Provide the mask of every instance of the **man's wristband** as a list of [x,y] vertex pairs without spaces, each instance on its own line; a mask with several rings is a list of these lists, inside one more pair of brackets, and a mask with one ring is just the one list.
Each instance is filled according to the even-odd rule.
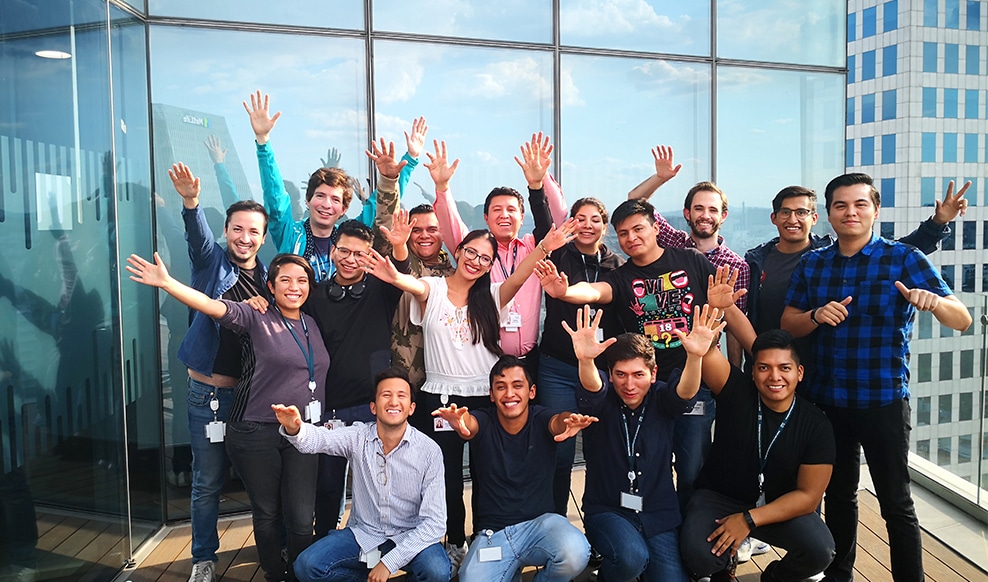
[[748,510],[743,511],[743,517],[745,521],[748,526],[750,531],[753,531],[756,527],[755,523],[753,519]]
[[813,324],[817,326],[821,324],[817,321],[816,317],[816,313],[819,308],[814,308],[810,313],[810,319]]

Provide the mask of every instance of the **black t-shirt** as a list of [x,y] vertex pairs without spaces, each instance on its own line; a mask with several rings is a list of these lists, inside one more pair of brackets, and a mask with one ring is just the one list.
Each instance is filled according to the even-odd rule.
[[509,525],[521,523],[553,511],[552,486],[555,468],[556,443],[548,425],[556,412],[537,405],[530,405],[528,422],[518,434],[513,435],[506,432],[498,421],[496,408],[471,411],[479,425],[478,432],[470,442],[470,465],[473,482],[472,506],[474,531],[480,532],[486,529],[498,531]]
[[[757,412],[760,399],[752,379],[736,367],[732,367],[731,375],[720,394],[716,395],[716,429],[713,444],[695,487],[712,490],[743,503],[755,504],[758,497],[758,476],[760,459],[757,440]],[[797,395],[789,421],[769,451],[764,472],[766,501],[770,502],[783,495],[796,489],[799,465],[834,464],[835,444],[832,427],[824,414],[809,401]],[[763,405],[762,448],[767,448],[786,414],[774,412]]]
[[[212,373],[238,378],[242,375],[242,355],[241,334],[232,331],[220,325],[219,332],[219,343],[213,367]],[[255,296],[267,297],[268,295],[264,281],[258,279],[260,269],[256,266],[252,269],[240,268],[238,279],[230,289],[220,297],[223,299],[240,302]]]
[[630,261],[601,278],[612,287],[612,300],[610,307],[616,314],[625,332],[645,334],[652,341],[658,367],[658,379],[666,381],[673,369],[685,367],[686,353],[672,329],[679,329],[688,333],[692,325],[692,314],[707,302],[708,276],[715,273],[715,269],[701,252],[694,249],[666,248],[658,260],[642,268]]
[[781,316],[785,306],[785,300],[790,284],[793,272],[805,253],[813,249],[809,245],[804,250],[793,253],[782,253],[773,245],[765,258],[759,283],[759,295],[758,316],[755,326],[756,333],[780,328]]

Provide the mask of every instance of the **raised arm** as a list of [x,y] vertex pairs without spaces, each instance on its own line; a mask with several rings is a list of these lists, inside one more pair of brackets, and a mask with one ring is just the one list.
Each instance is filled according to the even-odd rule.
[[131,273],[130,279],[141,284],[160,288],[185,305],[215,319],[222,317],[227,313],[227,306],[222,302],[211,298],[204,294],[173,279],[168,273],[158,253],[154,253],[154,264],[149,262],[135,254],[128,256],[126,270]]
[[710,305],[723,311],[727,324],[727,328],[745,351],[750,351],[756,335],[751,323],[737,305],[738,300],[747,293],[747,289],[741,288],[736,290],[739,270],[733,269],[728,265],[723,265],[717,268],[715,275],[710,275],[708,279],[707,299]]
[[453,198],[449,190],[449,181],[455,173],[460,160],[456,159],[450,164],[448,160],[447,147],[445,141],[434,140],[435,154],[425,152],[430,162],[424,165],[429,171],[435,185],[436,197],[434,208],[444,240],[448,248],[452,249],[458,246],[469,230],[461,218]]
[[428,284],[408,274],[399,272],[390,259],[384,256],[372,249],[359,259],[360,264],[366,271],[381,280],[411,294],[418,300],[423,303],[428,299],[430,291]]
[[246,101],[242,103],[249,116],[252,128],[255,134],[257,158],[263,194],[264,205],[268,215],[268,229],[277,248],[282,249],[289,238],[293,220],[292,211],[292,201],[284,186],[284,181],[269,143],[269,137],[282,113],[277,111],[272,117],[269,112],[270,100],[267,94],[262,95],[259,89],[255,94],[251,94],[249,107]]
[[589,283],[580,282],[570,286],[567,274],[558,271],[557,267],[550,261],[544,260],[537,263],[535,271],[546,294],[554,298],[573,304],[611,304],[613,297],[613,291],[610,284],[606,282]]
[[576,322],[577,329],[573,330],[565,320],[561,323],[572,339],[574,351],[578,361],[578,368],[581,385],[589,392],[598,392],[602,389],[603,383],[595,364],[595,359],[603,353],[608,347],[616,342],[617,338],[610,338],[602,342],[598,342],[597,335],[603,314],[603,310],[598,310],[595,316],[591,318],[589,304],[577,311]]
[[[698,313],[694,315],[692,329],[689,335],[675,328],[674,332],[680,340],[687,354],[686,362],[681,376],[676,388],[678,396],[685,401],[691,399],[698,393],[703,373],[703,362],[710,351],[718,351],[714,346],[717,337],[724,329],[727,324],[719,319],[721,311],[706,304]],[[728,374],[730,370],[728,365]]]
[[575,237],[574,232],[577,224],[575,219],[569,219],[558,229],[553,225],[546,237],[538,243],[535,250],[527,256],[511,275],[506,279],[500,288],[500,308],[508,304],[514,297],[528,278],[532,275],[536,265],[539,261],[548,257],[550,253],[560,248]]
[[226,208],[240,200],[240,199],[233,181],[225,164],[225,159],[228,149],[223,147],[222,141],[216,135],[210,135],[204,143],[210,158],[214,165],[214,173],[218,183],[222,202]]
[[566,220],[567,212],[561,190],[556,182],[550,177],[546,180],[547,173],[552,161],[553,147],[548,136],[540,132],[532,134],[531,140],[521,145],[522,158],[514,158],[523,171],[528,187],[530,205],[535,226],[533,234],[538,239],[545,237],[553,223],[561,224]]
[[628,195],[629,200],[641,199],[648,200],[663,184],[677,176],[683,164],[674,165],[674,155],[672,146],[659,145],[651,149],[656,172],[630,191]]
[[971,185],[970,181],[966,182],[958,192],[954,193],[955,182],[950,180],[943,200],[936,200],[936,208],[932,217],[924,221],[911,233],[903,237],[898,241],[914,246],[927,255],[937,251],[940,243],[950,232],[949,224],[959,216],[963,216],[966,212],[968,200],[963,196]]
[[953,295],[941,296],[929,291],[918,288],[910,289],[900,281],[896,281],[895,286],[903,297],[918,310],[931,312],[941,324],[959,331],[964,331],[972,324],[972,318],[966,306]]

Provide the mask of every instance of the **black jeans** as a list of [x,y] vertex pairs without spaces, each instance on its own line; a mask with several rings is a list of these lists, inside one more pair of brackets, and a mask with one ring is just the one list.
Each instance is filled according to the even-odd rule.
[[901,400],[887,406],[867,409],[853,409],[819,406],[830,420],[834,430],[837,454],[832,477],[825,496],[825,518],[836,543],[836,557],[826,572],[828,581],[850,582],[853,576],[858,520],[857,493],[860,464],[860,448],[863,448],[888,532],[892,575],[896,582],[923,581],[921,534],[911,495],[907,459],[911,426],[909,400]]

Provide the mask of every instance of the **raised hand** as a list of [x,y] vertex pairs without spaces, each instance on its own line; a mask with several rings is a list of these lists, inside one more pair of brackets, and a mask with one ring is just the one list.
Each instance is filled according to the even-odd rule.
[[183,200],[192,203],[191,209],[197,206],[201,188],[200,179],[192,174],[191,170],[182,162],[175,164],[168,170],[168,174],[173,183],[174,188],[183,199]]
[[600,343],[597,338],[599,328],[604,310],[598,310],[592,318],[589,304],[577,310],[576,323],[576,330],[571,329],[566,321],[561,322],[563,327],[572,339],[575,355],[578,360],[593,360],[602,354],[608,347],[616,342],[616,338],[610,338]]
[[215,164],[224,163],[228,149],[223,147],[221,140],[216,135],[209,135],[207,139],[204,143],[211,160]]
[[374,249],[371,249],[358,259],[358,263],[366,272],[387,283],[392,284],[398,279],[398,272],[396,268],[389,258],[383,256]]
[[400,209],[393,215],[392,226],[390,229],[382,225],[380,229],[382,233],[394,248],[406,244],[410,236],[412,227],[416,224],[417,220],[410,217],[409,212],[404,209]]
[[286,406],[282,404],[272,404],[270,408],[275,412],[277,419],[284,429],[287,434],[292,435],[297,435],[302,424],[301,414],[295,405]]
[[727,309],[747,293],[747,289],[734,290],[740,270],[733,269],[728,265],[722,265],[716,269],[716,275],[709,276],[708,281],[707,300],[709,305],[723,311]]
[[437,409],[430,414],[435,417],[439,417],[447,421],[456,432],[465,437],[470,436],[470,432],[466,425],[466,419],[469,413],[467,407],[457,407],[456,403],[452,403],[447,407],[442,407]]
[[380,149],[377,143],[371,142],[372,150],[366,150],[365,153],[370,159],[374,161],[381,176],[393,179],[397,179],[401,170],[408,162],[404,160],[399,160],[395,156],[395,148],[393,142],[386,142],[384,138],[380,138]]
[[935,200],[935,211],[933,217],[933,221],[941,225],[944,225],[965,214],[968,206],[968,201],[964,195],[973,182],[967,181],[955,195],[954,192],[955,183],[952,179],[948,185],[943,201]]
[[155,251],[153,264],[137,255],[133,254],[127,258],[128,266],[125,267],[127,271],[131,273],[130,279],[136,282],[150,286],[161,287],[171,279],[165,266],[158,253]]
[[448,161],[447,147],[445,141],[434,140],[435,155],[425,152],[429,162],[422,165],[428,169],[434,183],[436,191],[444,191],[448,190],[449,182],[456,170],[460,161],[459,159],[454,160],[450,165]]
[[341,155],[337,148],[332,147],[327,150],[327,156],[325,159],[319,158],[323,168],[340,168]]
[[722,318],[722,311],[707,304],[694,314],[692,329],[688,335],[678,329],[673,330],[681,342],[687,353],[702,358],[709,350],[718,336],[726,328],[726,323],[718,318]]
[[562,442],[573,437],[581,430],[598,421],[597,417],[574,413],[572,413],[562,418],[565,428],[564,432],[554,436],[555,442]]
[[423,150],[428,129],[425,117],[423,116],[413,120],[411,132],[404,132],[406,144],[408,155],[414,158],[418,158]]
[[549,232],[539,244],[546,250],[550,252],[557,250],[576,237],[575,231],[579,222],[574,218],[570,218],[557,229],[554,223]]
[[559,272],[555,264],[547,260],[542,260],[537,263],[534,271],[540,282],[543,289],[550,297],[559,298],[564,296],[569,285],[568,276],[564,273]]
[[270,132],[272,131],[281,115],[280,111],[271,116],[269,112],[270,99],[268,94],[262,94],[260,90],[256,90],[256,94],[250,94],[250,107],[245,100],[243,106],[249,115],[252,128],[254,132],[257,143],[262,145],[268,141]]
[[938,305],[941,297],[932,292],[919,288],[910,289],[899,281],[895,281],[895,286],[907,301],[921,311],[933,311]]
[[673,148],[670,146],[660,145],[655,147],[651,151],[654,159],[654,163],[657,177],[661,179],[663,183],[675,177],[679,172],[683,164],[674,165]]
[[521,161],[517,156],[513,158],[522,169],[530,189],[537,190],[542,188],[544,178],[552,161],[551,154],[554,148],[550,143],[549,136],[544,136],[542,132],[533,133],[530,142],[525,142],[520,148],[522,156]]

